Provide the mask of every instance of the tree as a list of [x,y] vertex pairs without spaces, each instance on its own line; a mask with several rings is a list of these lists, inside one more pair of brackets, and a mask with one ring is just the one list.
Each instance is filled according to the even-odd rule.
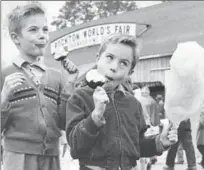
[[116,15],[124,12],[131,11],[137,9],[136,1],[85,1],[74,0],[70,1],[66,1],[65,4],[59,11],[60,15],[59,13],[58,17],[50,24],[56,26],[57,29],[61,29],[67,27],[76,26],[74,25],[80,24],[94,20],[106,17],[113,15]]

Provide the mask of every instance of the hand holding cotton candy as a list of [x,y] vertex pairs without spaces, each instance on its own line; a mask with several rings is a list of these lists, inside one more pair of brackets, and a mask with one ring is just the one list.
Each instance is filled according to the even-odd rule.
[[92,89],[96,89],[97,86],[103,86],[106,80],[104,76],[103,76],[95,69],[91,70],[86,74],[86,79],[88,86],[92,88]]
[[188,42],[184,43],[178,44],[178,46],[172,57],[170,62],[171,70],[167,73],[165,81],[166,88],[165,103],[165,107],[166,115],[174,124],[178,125],[182,121],[187,119],[191,117],[192,115],[200,113],[201,107],[204,97],[204,49],[199,45],[195,42]]

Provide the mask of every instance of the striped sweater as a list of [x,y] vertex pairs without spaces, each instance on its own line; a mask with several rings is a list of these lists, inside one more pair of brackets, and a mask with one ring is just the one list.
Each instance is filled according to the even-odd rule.
[[[27,79],[24,84],[17,87],[13,95],[10,99],[10,103],[9,107],[5,110],[1,110],[1,130],[3,131],[4,139],[4,149],[9,151],[21,153],[43,155],[58,155],[58,140],[61,135],[60,130],[65,128],[66,100],[70,94],[64,92],[60,73],[52,69],[46,69],[46,70],[42,77],[41,76],[42,82],[38,85],[36,85]],[[6,76],[16,72],[21,72],[21,69],[15,66],[16,65],[11,65],[2,71],[2,88]]]

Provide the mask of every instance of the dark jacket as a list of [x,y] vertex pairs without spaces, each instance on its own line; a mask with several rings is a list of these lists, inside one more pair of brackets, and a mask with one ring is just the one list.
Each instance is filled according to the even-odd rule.
[[67,137],[71,150],[71,156],[75,159],[79,159],[80,165],[91,165],[100,166],[108,169],[112,169],[121,166],[124,170],[128,170],[136,165],[136,160],[142,157],[148,157],[162,153],[157,149],[155,139],[145,139],[143,135],[146,130],[146,126],[142,112],[141,104],[128,92],[116,91],[115,93],[109,94],[110,102],[106,105],[106,109],[104,116],[106,124],[98,129],[91,117],[91,114],[94,109],[94,104],[92,96],[94,91],[88,87],[83,88],[75,90],[77,91],[69,98],[67,105],[67,110],[66,127]]
[[[4,110],[1,109],[1,131],[3,131],[4,139],[4,149],[9,151],[28,154],[47,155],[58,155],[59,138],[61,135],[60,130],[65,128],[65,113],[66,97],[69,97],[64,94],[64,100],[62,100],[62,87],[61,80],[59,72],[52,69],[47,69],[44,74],[42,78],[43,82],[39,86],[35,85],[28,79],[21,85],[17,87],[13,95],[10,99],[10,105],[8,109]],[[12,65],[2,71],[2,86],[6,76],[16,72],[22,72],[21,69],[13,65]]]

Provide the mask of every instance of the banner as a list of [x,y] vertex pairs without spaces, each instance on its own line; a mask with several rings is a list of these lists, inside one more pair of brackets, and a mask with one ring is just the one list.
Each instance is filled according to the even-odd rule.
[[86,47],[100,44],[103,40],[106,37],[111,34],[116,33],[126,34],[136,36],[136,24],[134,23],[113,23],[111,24],[105,24],[89,27],[82,29],[76,31],[68,34],[56,40],[51,43],[51,54],[52,54],[57,50],[55,49],[64,47],[66,50],[71,51],[77,49]]

